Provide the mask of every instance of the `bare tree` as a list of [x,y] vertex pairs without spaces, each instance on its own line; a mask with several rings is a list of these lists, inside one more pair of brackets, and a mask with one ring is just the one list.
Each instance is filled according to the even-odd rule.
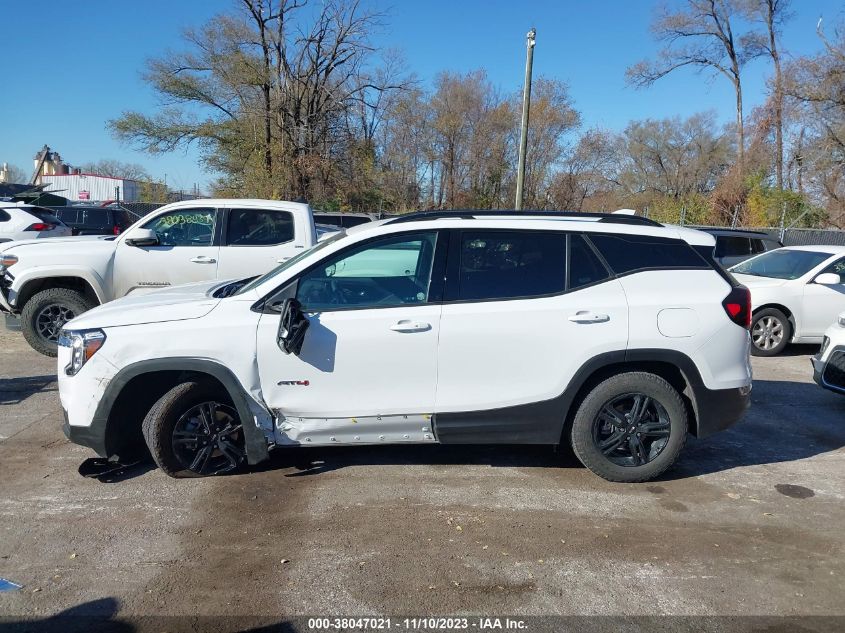
[[7,167],[6,182],[11,183],[25,183],[29,181],[29,176],[19,167],[13,164],[8,164]]
[[783,189],[784,148],[783,144],[784,124],[784,108],[783,75],[778,41],[780,37],[780,28],[789,17],[789,0],[745,0],[744,10],[751,19],[762,22],[765,26],[766,33],[752,32],[740,38],[748,58],[767,55],[771,58],[774,69],[772,84],[773,111],[774,115],[776,184],[778,191]]
[[86,163],[79,167],[83,172],[106,176],[131,180],[146,181],[150,180],[150,176],[146,169],[141,165],[136,163],[128,163],[112,159],[104,159],[99,161]]
[[739,165],[743,165],[744,157],[743,99],[740,70],[744,59],[737,39],[733,32],[732,19],[739,13],[735,0],[686,0],[686,8],[678,11],[661,10],[651,27],[656,38],[665,43],[656,60],[640,62],[628,68],[626,75],[629,82],[638,87],[646,87],[677,69],[690,66],[705,70],[711,70],[728,78],[734,87],[736,99],[736,133]]

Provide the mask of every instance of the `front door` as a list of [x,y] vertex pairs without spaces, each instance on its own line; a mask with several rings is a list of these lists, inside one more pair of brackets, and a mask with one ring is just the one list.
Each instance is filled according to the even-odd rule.
[[295,293],[310,323],[300,354],[285,354],[276,343],[280,316],[271,312],[261,315],[258,331],[257,356],[264,401],[277,417],[277,442],[314,444],[338,442],[369,443],[412,441],[434,441],[429,424],[435,397],[437,350],[441,308],[438,291],[432,282],[437,246],[437,231],[383,236],[332,255],[301,275],[295,283]]
[[581,235],[548,232],[482,229],[461,231],[449,256],[448,281],[441,320],[435,426],[441,442],[556,443],[559,439],[563,407],[554,404],[582,365],[603,352],[625,350],[628,336],[628,312],[625,293]]
[[219,251],[216,234],[217,209],[205,207],[176,209],[156,217],[141,226],[155,231],[159,239],[157,246],[141,247],[130,246],[123,240],[119,243],[116,251],[113,272],[113,289],[115,298],[130,294],[148,292],[159,288],[216,279],[217,275],[217,263]]

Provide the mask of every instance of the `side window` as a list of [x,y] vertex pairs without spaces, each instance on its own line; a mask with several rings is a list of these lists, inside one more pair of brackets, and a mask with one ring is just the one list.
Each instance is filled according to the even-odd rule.
[[710,268],[709,264],[684,241],[675,239],[637,235],[627,235],[589,234],[589,239],[594,244],[615,273],[620,274],[643,269],[688,268]]
[[10,221],[11,217],[6,211],[0,210],[0,222],[5,222]]
[[79,222],[78,216],[80,212],[76,209],[57,209],[56,212],[57,217],[65,223],[68,224],[78,224]]
[[749,255],[750,251],[749,238],[729,236],[718,236],[716,245],[715,254],[716,257],[727,257],[744,256]]
[[315,268],[305,273],[298,281],[296,298],[302,303],[304,310],[312,312],[353,308],[391,307],[427,303],[437,236],[436,231],[383,238],[343,252],[322,262]]
[[782,247],[780,243],[774,240],[768,239],[763,241],[767,251],[775,250]]
[[217,211],[212,208],[187,208],[166,213],[146,223],[143,227],[155,231],[158,235],[161,246],[212,246]]
[[586,241],[581,235],[575,234],[570,236],[569,263],[569,278],[568,289],[574,289],[608,279],[610,276],[607,270]]
[[756,254],[761,253],[766,251],[766,248],[762,239],[751,238],[751,253]]
[[103,208],[104,209],[84,209],[84,218],[83,225],[102,228],[110,228],[109,211]]
[[277,245],[294,240],[294,219],[292,213],[285,211],[257,209],[230,209],[227,230],[227,244],[237,246],[268,246]]
[[461,235],[458,298],[462,300],[481,300],[519,298],[545,295],[563,292],[566,286],[566,235],[562,233],[527,231],[463,231]]

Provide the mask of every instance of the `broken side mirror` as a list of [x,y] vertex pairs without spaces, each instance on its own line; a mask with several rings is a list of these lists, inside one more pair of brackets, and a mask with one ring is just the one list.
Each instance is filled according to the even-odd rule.
[[294,298],[286,298],[282,304],[281,311],[281,316],[277,336],[277,343],[280,349],[287,354],[293,353],[299,355],[304,341],[306,332],[310,324],[308,320],[302,311],[300,302]]

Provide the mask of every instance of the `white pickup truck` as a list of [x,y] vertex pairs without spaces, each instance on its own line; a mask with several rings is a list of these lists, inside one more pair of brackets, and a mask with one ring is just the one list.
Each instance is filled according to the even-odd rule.
[[20,328],[29,344],[36,350],[48,356],[55,356],[60,329],[65,322],[98,305],[129,294],[136,295],[160,288],[217,279],[243,278],[262,274],[314,245],[318,239],[312,212],[307,204],[290,202],[247,199],[212,199],[179,202],[167,205],[144,217],[118,237],[75,237],[13,242],[0,247],[0,311],[5,312],[7,328]]

